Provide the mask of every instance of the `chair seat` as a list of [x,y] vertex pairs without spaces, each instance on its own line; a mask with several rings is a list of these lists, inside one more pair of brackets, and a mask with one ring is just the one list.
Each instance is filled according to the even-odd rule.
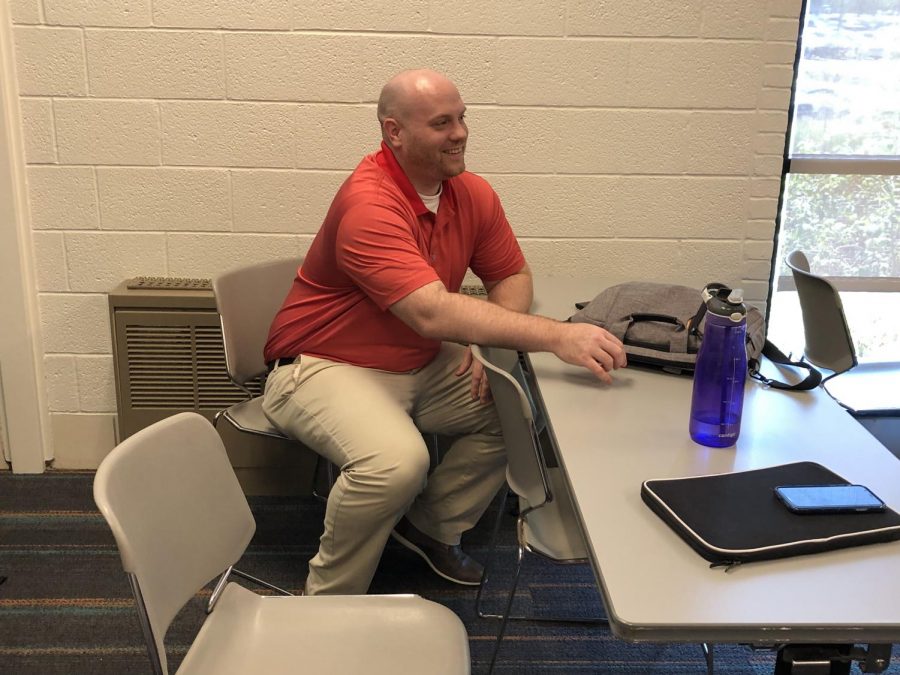
[[259,396],[249,400],[234,404],[222,412],[222,417],[239,430],[248,433],[270,436],[276,438],[287,438],[280,431],[273,426],[265,415],[262,409],[263,396]]
[[529,548],[543,555],[558,561],[573,561],[588,558],[587,548],[569,496],[569,491],[560,469],[555,467],[546,469],[555,499],[527,515],[525,519],[525,537]]
[[900,362],[862,362],[850,369],[827,380],[823,386],[832,397],[852,412],[859,414],[887,414],[900,412]]
[[427,673],[438,675],[455,675],[469,673],[470,665],[467,634],[459,618],[447,608],[414,595],[332,596],[291,597],[259,595],[231,582],[226,588],[214,610],[208,617],[176,675],[246,675],[250,673],[282,675],[301,673],[365,673],[369,675]]

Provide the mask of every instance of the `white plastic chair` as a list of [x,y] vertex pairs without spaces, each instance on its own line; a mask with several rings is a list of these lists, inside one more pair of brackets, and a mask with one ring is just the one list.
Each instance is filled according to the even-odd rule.
[[[506,349],[471,346],[473,356],[484,366],[501,424],[507,455],[507,481],[511,491],[519,497],[519,512],[516,529],[518,546],[516,568],[503,615],[490,614],[482,610],[481,601],[494,561],[495,546],[503,514],[501,509],[497,519],[481,584],[476,595],[476,613],[483,618],[500,618],[501,624],[488,672],[493,672],[508,619],[544,621],[608,624],[608,618],[510,616],[522,567],[525,551],[556,563],[576,564],[589,562],[587,546],[561,469],[547,465],[539,436],[539,427],[535,421],[537,412],[531,396],[526,376],[517,352]],[[701,643],[708,675],[714,674],[713,644]]]
[[[232,382],[246,393],[247,399],[218,412],[214,419],[214,426],[223,420],[244,433],[281,440],[289,440],[303,448],[315,452],[295,439],[289,439],[271,424],[262,409],[263,395],[254,396],[247,383],[268,373],[263,354],[270,326],[286,295],[303,261],[302,257],[294,257],[243,266],[229,270],[213,279],[212,284],[220,319],[227,371]],[[334,480],[334,467],[316,453],[316,497],[325,498]]]
[[245,266],[230,270],[213,279],[212,284],[220,319],[227,372],[232,381],[247,394],[247,399],[221,411],[216,416],[216,423],[222,418],[242,432],[284,439],[283,435],[272,426],[262,411],[262,396],[253,397],[247,383],[267,373],[263,352],[271,323],[281,305],[302,262],[302,258],[289,258]]
[[447,608],[413,595],[365,596],[261,596],[227,580],[229,570],[243,554],[255,531],[255,522],[217,432],[201,415],[183,412],[139,431],[115,448],[101,463],[94,481],[94,500],[111,528],[132,587],[154,672],[158,675],[169,675],[163,639],[175,615],[201,588],[225,571],[213,594],[212,608],[179,668],[178,675],[245,675],[249,673],[284,675],[300,672],[390,674],[402,673],[465,674],[471,672],[467,635],[460,619]]
[[511,490],[519,497],[519,513],[517,521],[517,557],[513,580],[503,613],[499,615],[483,611],[481,601],[495,562],[495,544],[503,512],[499,512],[481,585],[476,596],[476,611],[481,618],[501,618],[501,625],[488,672],[493,671],[508,620],[515,619],[608,623],[605,618],[542,617],[510,616],[526,551],[557,563],[588,563],[587,547],[579,525],[560,468],[547,466],[539,441],[534,409],[523,387],[524,377],[517,351],[471,345],[473,356],[484,366],[501,424],[507,455],[507,481]]
[[859,362],[845,315],[839,292],[828,280],[811,273],[808,258],[802,251],[794,250],[784,260],[792,272],[798,294],[803,320],[805,340],[805,356],[813,364],[835,372],[823,381],[823,387],[836,401],[856,415],[896,414],[900,409],[900,362]]

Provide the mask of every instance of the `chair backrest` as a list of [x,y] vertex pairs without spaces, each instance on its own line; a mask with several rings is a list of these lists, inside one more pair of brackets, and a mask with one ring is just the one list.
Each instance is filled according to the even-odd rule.
[[172,620],[181,608],[201,588],[236,562],[249,544],[255,530],[255,522],[217,432],[206,419],[195,413],[181,413],[158,422],[136,433],[117,446],[102,462],[96,473],[93,488],[95,502],[113,532],[125,570],[138,585],[163,673],[167,672],[163,639]]
[[530,402],[517,377],[521,368],[517,351],[506,349],[471,345],[474,358],[484,365],[500,421],[507,453],[507,479],[511,489],[532,507],[537,507],[553,498],[534,420],[534,413]]
[[263,352],[272,320],[282,304],[302,262],[302,258],[294,257],[245,266],[228,271],[213,279],[212,284],[221,323],[227,370],[232,380],[241,385],[266,371]]
[[811,273],[808,259],[802,251],[796,250],[786,256],[785,261],[792,272],[798,294],[802,314],[805,338],[805,353],[808,360],[814,364],[838,372],[846,371],[857,364],[857,357],[838,291],[829,281]]

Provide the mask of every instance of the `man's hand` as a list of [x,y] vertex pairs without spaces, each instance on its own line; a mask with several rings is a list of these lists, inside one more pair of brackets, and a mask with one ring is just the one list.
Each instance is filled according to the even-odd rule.
[[603,328],[586,323],[562,323],[558,344],[552,350],[557,357],[568,363],[585,367],[606,384],[612,384],[611,370],[627,366],[627,358],[621,341]]
[[489,402],[492,398],[487,377],[484,371],[483,365],[473,357],[470,348],[466,347],[464,354],[463,360],[455,372],[455,376],[462,376],[471,369],[471,379],[470,392],[473,400],[479,400],[483,403]]

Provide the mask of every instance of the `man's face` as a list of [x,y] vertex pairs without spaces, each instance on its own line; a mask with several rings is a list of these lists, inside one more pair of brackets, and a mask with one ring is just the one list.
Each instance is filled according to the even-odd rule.
[[401,145],[395,151],[413,185],[421,192],[427,186],[428,191],[435,190],[441,181],[459,174],[465,170],[464,154],[468,131],[465,120],[465,106],[456,88],[451,85],[440,87],[420,95],[402,120],[400,134]]

